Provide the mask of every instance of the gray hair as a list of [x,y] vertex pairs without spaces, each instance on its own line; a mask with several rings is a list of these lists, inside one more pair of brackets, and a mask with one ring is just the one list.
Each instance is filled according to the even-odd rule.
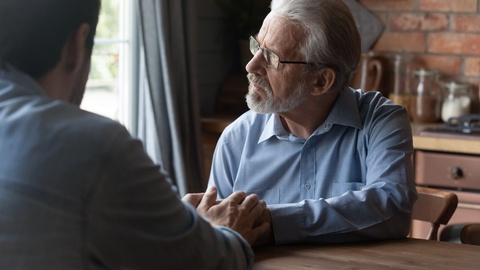
[[312,63],[315,70],[326,66],[332,68],[336,74],[336,80],[332,86],[332,90],[339,89],[347,87],[352,76],[357,67],[361,53],[361,41],[357,26],[348,6],[341,0],[272,0],[271,5],[271,14],[285,18],[301,26],[304,30],[306,34],[306,38],[300,45],[300,50],[307,62]]

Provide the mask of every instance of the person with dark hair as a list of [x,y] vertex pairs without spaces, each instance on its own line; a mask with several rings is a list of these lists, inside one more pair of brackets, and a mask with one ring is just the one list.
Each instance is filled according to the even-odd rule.
[[251,110],[243,114],[225,129],[218,141],[213,158],[209,184],[217,187],[219,199],[224,198],[239,190],[256,194],[268,204],[263,219],[271,225],[271,230],[258,241],[281,244],[304,242],[329,243],[405,237],[409,232],[412,210],[416,195],[411,156],[413,151],[410,121],[405,109],[385,98],[378,92],[365,92],[349,88],[349,82],[359,62],[361,42],[355,21],[347,5],[340,0],[272,0],[270,12],[265,19],[258,35],[250,38],[250,47],[253,57],[246,67],[249,86],[246,102]]
[[243,192],[236,192],[221,202],[216,201],[217,193],[213,187],[204,194],[189,194],[181,200],[173,189],[167,176],[146,154],[140,141],[131,137],[125,128],[116,121],[79,109],[88,76],[94,36],[100,8],[100,0],[0,0],[0,269],[242,269],[251,268],[253,260],[251,245],[269,229],[269,224],[260,220],[266,205],[255,195],[247,195]]

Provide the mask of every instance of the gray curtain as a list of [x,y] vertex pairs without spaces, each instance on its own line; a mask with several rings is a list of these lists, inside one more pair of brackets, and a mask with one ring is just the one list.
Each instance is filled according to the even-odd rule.
[[169,175],[181,196],[189,192],[197,192],[205,190],[202,155],[200,145],[200,113],[196,72],[195,27],[197,18],[194,5],[196,1],[192,0],[137,0],[139,5],[140,29],[142,53],[140,64],[139,87],[139,111],[137,136],[144,141],[147,151],[154,161],[160,164]]

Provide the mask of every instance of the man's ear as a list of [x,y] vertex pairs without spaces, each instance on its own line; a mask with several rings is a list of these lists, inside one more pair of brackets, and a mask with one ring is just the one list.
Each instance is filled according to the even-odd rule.
[[86,42],[88,35],[90,31],[90,27],[87,23],[83,23],[79,25],[74,33],[67,41],[62,51],[62,61],[69,72],[76,72],[81,71],[84,64],[89,58],[89,53],[86,47]]
[[329,88],[330,89],[334,82],[336,77],[336,74],[334,70],[330,68],[324,68],[322,69],[316,73],[314,85],[312,92],[312,95],[321,95],[328,92]]

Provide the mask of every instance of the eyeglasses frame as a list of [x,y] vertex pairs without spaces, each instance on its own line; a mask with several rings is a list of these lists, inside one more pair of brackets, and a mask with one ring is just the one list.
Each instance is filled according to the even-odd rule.
[[[264,60],[267,62],[268,66],[274,69],[278,69],[280,63],[285,64],[300,64],[309,65],[310,63],[303,61],[294,61],[280,60],[280,57],[272,51],[266,48],[260,46],[260,44],[256,39],[255,37],[251,36],[250,35],[249,40],[250,52],[254,55],[260,50],[262,51],[262,55]],[[278,59],[276,67],[271,64],[268,59],[269,59],[265,54],[265,52],[269,53],[274,56]],[[254,45],[256,46],[251,46]]]

